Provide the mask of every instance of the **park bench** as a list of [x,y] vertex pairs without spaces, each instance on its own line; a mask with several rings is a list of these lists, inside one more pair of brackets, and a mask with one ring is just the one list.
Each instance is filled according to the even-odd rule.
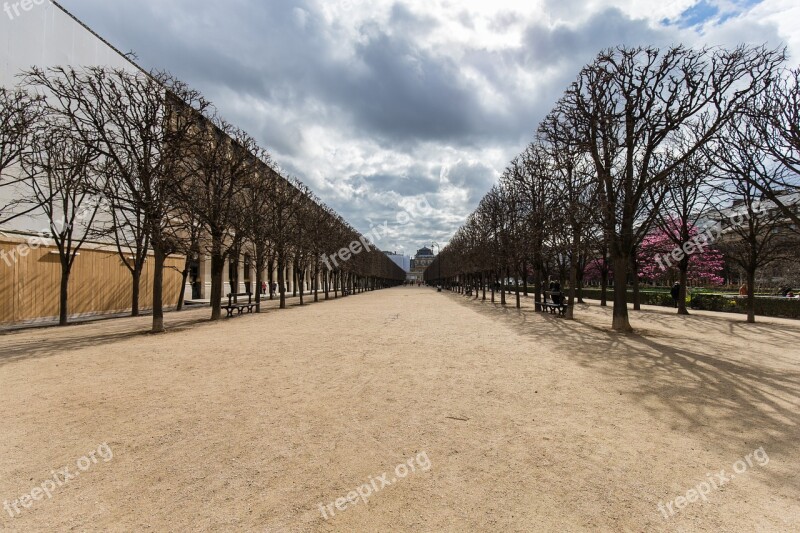
[[[241,315],[246,308],[248,313],[252,313],[254,308],[256,307],[256,302],[253,302],[252,293],[232,293],[228,295],[228,304],[221,307],[227,311],[227,317],[233,317],[233,311],[236,310],[238,315]],[[241,297],[247,296],[247,302],[239,302],[237,298]]]
[[[563,293],[554,293],[546,292],[545,294],[551,298],[551,302],[545,302],[537,303],[538,310],[542,312],[549,312],[552,314],[564,317],[569,307],[569,305],[563,301],[564,296]],[[559,297],[559,303],[552,303],[553,296]]]
[[564,317],[570,305],[564,303],[556,304],[547,302],[549,303],[540,303],[541,308],[542,312],[548,312],[548,311],[552,314],[557,314],[562,317]]

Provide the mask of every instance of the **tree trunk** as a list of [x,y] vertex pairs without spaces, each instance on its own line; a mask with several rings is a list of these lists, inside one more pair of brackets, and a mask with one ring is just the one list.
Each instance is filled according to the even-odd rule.
[[286,269],[285,260],[278,258],[278,279],[279,301],[280,301],[279,306],[280,309],[286,309],[286,305],[285,274]]
[[578,264],[579,236],[573,236],[573,242],[575,243],[572,250],[572,258],[570,268],[568,300],[568,306],[564,317],[568,320],[574,320],[574,309],[576,294],[576,288],[578,280]]
[[153,285],[153,298],[152,333],[163,333],[165,330],[164,325],[163,292],[164,264],[166,259],[166,255],[161,245],[153,246],[154,258]]
[[[239,271],[240,251],[238,248],[231,250],[230,255],[231,260],[229,262],[229,278],[230,292],[233,294],[239,294]],[[234,296],[233,302],[238,302],[238,296]]]
[[271,257],[268,262],[268,269],[269,297],[270,300],[274,300],[275,294],[273,290],[273,284],[275,280],[274,272],[275,266],[275,260]]
[[527,274],[528,270],[527,265],[526,263],[523,263],[523,296],[527,298],[528,294],[528,279]]
[[677,313],[680,315],[690,315],[686,307],[686,300],[688,276],[688,256],[681,261],[679,266],[680,270],[679,278],[680,288],[678,300],[678,309]]
[[630,258],[623,255],[615,255],[613,264],[614,268],[614,289],[613,293],[614,297],[612,329],[618,332],[632,332],[632,328],[629,321],[627,303],[627,268],[630,262]]
[[314,302],[319,302],[319,265],[317,261],[314,268],[314,283],[313,281],[314,288]]
[[633,300],[634,305],[633,308],[636,312],[641,310],[640,292],[638,272],[637,256],[637,252],[635,250],[631,257],[631,276],[633,288]]
[[298,269],[297,272],[297,276],[300,281],[299,300],[301,306],[304,305],[304,295],[305,271]]
[[263,253],[256,249],[255,265],[256,271],[255,291],[256,295],[256,303],[255,312],[260,314],[261,310],[262,290],[262,285],[264,281],[263,276],[263,268],[264,260]]
[[139,304],[140,294],[141,274],[141,270],[135,267],[132,273],[132,299],[131,306],[132,304],[131,317],[138,317],[140,314]]
[[176,309],[179,313],[183,309],[186,289],[186,280],[187,282],[190,266],[190,259],[191,255],[189,252],[186,259],[183,271],[181,272],[182,278],[182,282]]
[[755,268],[749,268],[747,271],[747,287],[748,291],[747,298],[747,323],[755,323]]
[[486,302],[486,276],[485,272],[481,272],[481,276],[482,294],[482,301]]
[[298,281],[299,275],[297,263],[293,261],[292,266],[292,279],[293,283],[292,292],[292,297],[297,297],[298,285],[299,285]]
[[608,297],[607,293],[608,291],[609,271],[608,264],[608,260],[605,256],[602,261],[601,274],[601,301],[600,305],[605,308],[608,304]]
[[62,261],[59,303],[59,326],[66,326],[68,323],[68,289],[70,274],[70,267],[64,263],[63,259]]
[[221,307],[223,292],[223,282],[224,258],[220,250],[215,246],[211,256],[211,281],[210,300],[212,310],[211,321],[221,320]]

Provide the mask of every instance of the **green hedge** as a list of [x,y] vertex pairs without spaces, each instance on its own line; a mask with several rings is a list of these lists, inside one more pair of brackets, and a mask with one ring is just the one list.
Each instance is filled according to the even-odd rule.
[[[746,298],[735,295],[708,293],[708,289],[691,289],[687,299],[687,304],[691,309],[746,314],[747,310]],[[755,300],[755,313],[760,316],[779,317],[800,319],[800,299],[792,299],[779,297],[757,296]],[[640,301],[642,305],[673,307],[674,303],[669,290],[659,289],[654,290],[640,290]],[[600,300],[602,291],[598,288],[592,287],[582,289],[582,295],[584,299]],[[608,288],[607,297],[609,303],[613,302],[613,288]],[[633,292],[628,290],[628,302],[633,302]],[[529,293],[534,293],[533,288],[529,287]],[[507,289],[513,292],[514,287],[512,286]]]
[[[662,291],[648,291],[640,290],[640,301],[642,305],[666,306],[671,307],[674,303],[670,293]],[[601,300],[601,290],[596,288],[584,288],[582,292],[583,298],[597,300]],[[607,289],[607,298],[609,302],[613,301],[613,288]],[[628,291],[628,301],[633,302],[633,291]]]
[[[693,309],[738,313],[747,314],[747,299],[743,297],[714,294],[702,294],[693,296],[691,303]],[[761,316],[783,317],[796,319],[800,317],[800,300],[796,299],[776,297],[756,297],[754,306],[755,314]]]
[[[719,294],[697,293],[693,291],[687,298],[687,303],[692,309],[747,314],[747,299],[739,296]],[[755,297],[755,315],[763,316],[793,318],[800,318],[800,299],[793,299],[777,297]],[[640,291],[640,302],[644,305],[651,305],[673,307],[674,303],[669,293],[650,291]],[[590,288],[583,290],[583,297],[587,299],[600,300],[601,289]],[[609,288],[607,296],[609,302],[613,302],[613,289]],[[628,291],[628,301],[633,302],[633,292]]]

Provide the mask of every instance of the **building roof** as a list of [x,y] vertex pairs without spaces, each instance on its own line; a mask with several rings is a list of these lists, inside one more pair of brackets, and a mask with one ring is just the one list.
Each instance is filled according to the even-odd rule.
[[423,247],[417,251],[416,257],[433,257],[434,255],[432,250],[426,247]]

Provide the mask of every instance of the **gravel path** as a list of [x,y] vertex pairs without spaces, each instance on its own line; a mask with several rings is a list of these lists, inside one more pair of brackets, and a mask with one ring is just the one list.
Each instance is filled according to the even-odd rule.
[[0,336],[0,401],[5,412],[0,439],[0,504],[0,529],[49,530],[456,531],[619,530],[800,531],[800,323],[772,318],[749,326],[738,316],[705,313],[683,318],[655,308],[632,314],[636,335],[610,334],[610,309],[579,305],[574,322],[534,313],[527,301],[521,311],[420,288],[398,288],[214,323],[206,322],[207,308],[168,315],[166,335],[145,335],[149,318],[110,320],[71,327],[16,331]]

